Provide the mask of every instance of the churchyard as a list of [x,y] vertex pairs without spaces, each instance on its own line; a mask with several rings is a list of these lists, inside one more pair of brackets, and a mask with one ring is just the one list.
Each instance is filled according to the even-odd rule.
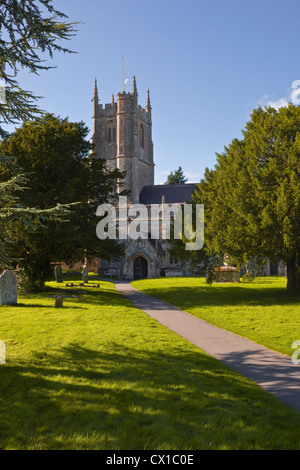
[[260,277],[251,282],[245,282],[228,284],[224,283],[207,286],[204,279],[194,278],[185,278],[159,279],[136,281],[132,284],[141,291],[170,303],[212,324],[247,338],[270,349],[291,357],[295,351],[292,347],[292,343],[300,339],[300,322],[299,318],[300,304],[300,295],[289,295],[286,291],[286,279],[283,275],[279,277]]
[[[158,323],[136,308],[116,291],[113,283],[101,281],[95,276],[89,276],[88,286],[79,286],[78,277],[64,275],[63,283],[52,280],[42,294],[19,294],[17,304],[0,307],[0,339],[6,345],[6,363],[0,365],[0,449],[143,449],[147,450],[164,449],[300,449],[300,415],[241,375],[204,353],[198,348]],[[157,296],[217,325],[243,335],[290,356],[294,351],[290,344],[299,338],[299,297],[286,295],[284,278],[258,278],[249,283],[208,286],[202,278],[162,279],[135,281],[135,286],[146,293]],[[63,305],[59,308],[54,307],[56,297],[63,298]]]
[[[65,267],[101,259],[104,274],[142,280],[132,282],[141,291],[168,302],[203,320],[256,342],[293,360],[294,344],[300,342],[299,311],[300,195],[299,151],[300,133],[299,81],[293,68],[298,30],[296,8],[283,9],[276,1],[270,6],[241,1],[238,9],[227,1],[225,9],[194,1],[184,10],[179,2],[150,2],[140,2],[137,9],[105,2],[86,2],[84,10],[79,2],[43,0],[1,1],[0,136],[0,450],[300,450],[300,414],[244,376],[214,358],[132,305],[115,287],[114,283],[83,272],[81,278],[56,267],[49,280],[54,261],[64,262]],[[160,243],[158,227],[151,241],[145,238],[148,217],[142,238],[121,246],[114,233],[110,240],[97,230],[99,219],[125,188],[135,206],[199,205],[205,208],[205,243],[202,250],[203,235],[181,233],[181,223]],[[251,282],[236,282],[239,273],[231,268],[250,262],[255,266],[267,262],[286,266],[286,277],[269,277],[257,277]],[[202,266],[208,278],[214,276],[234,283],[206,284],[205,278],[173,278],[189,263],[188,274]],[[131,56],[125,71],[133,74],[132,93],[127,87],[123,72],[123,51]],[[122,89],[114,89],[118,74],[114,66],[122,58]],[[173,163],[184,164],[189,175],[185,177],[181,166],[164,180]],[[220,88],[215,80],[220,70],[227,83]],[[142,89],[148,87],[145,108],[141,104]],[[285,67],[278,60],[278,50],[284,50]],[[111,102],[104,102],[108,80]],[[241,87],[241,70],[250,83]],[[101,85],[95,80],[92,94],[93,78],[101,73]],[[272,91],[275,74],[280,87]],[[138,90],[135,73],[143,78]],[[202,243],[190,247],[194,236]],[[67,12],[56,10],[62,2]],[[22,285],[14,272],[22,273]],[[55,61],[60,52],[66,60]],[[126,221],[135,211],[126,211]]]

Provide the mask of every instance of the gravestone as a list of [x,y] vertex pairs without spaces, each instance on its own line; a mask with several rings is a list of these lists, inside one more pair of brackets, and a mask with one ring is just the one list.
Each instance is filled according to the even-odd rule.
[[88,275],[89,271],[88,267],[85,267],[83,268],[82,279],[84,283],[88,283]]
[[63,278],[61,266],[56,266],[55,269],[55,278],[57,283],[61,283],[63,282]]
[[17,279],[13,272],[9,270],[5,270],[1,276],[0,274],[0,306],[7,305],[12,305],[17,304]]
[[63,297],[58,297],[55,302],[55,308],[62,308],[63,306]]

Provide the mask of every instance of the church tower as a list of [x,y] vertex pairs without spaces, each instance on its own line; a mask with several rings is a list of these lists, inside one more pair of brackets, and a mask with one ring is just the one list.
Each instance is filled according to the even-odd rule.
[[138,104],[138,97],[136,80],[133,76],[133,84],[131,93],[124,91],[118,93],[116,102],[113,94],[111,103],[103,105],[99,102],[97,80],[95,83],[93,100],[93,130],[92,141],[95,147],[95,151],[98,157],[106,160],[108,167],[112,169],[117,168],[121,171],[127,171],[123,188],[130,191],[129,200],[134,204],[139,202],[141,192],[144,186],[149,186],[154,185],[154,168],[153,153],[152,130],[152,122],[150,94],[148,89],[145,109]]

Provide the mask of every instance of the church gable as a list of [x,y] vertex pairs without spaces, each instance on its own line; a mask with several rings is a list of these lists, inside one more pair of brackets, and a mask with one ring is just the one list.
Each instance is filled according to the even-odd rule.
[[[122,277],[126,279],[141,279],[144,277],[152,278],[159,277],[161,273],[161,269],[166,253],[163,249],[158,241],[143,239],[136,240],[131,240],[128,244],[125,250],[125,255],[122,270]],[[139,277],[139,270],[141,278]],[[147,275],[145,276],[146,271]]]
[[[131,94],[124,90],[117,94],[117,101],[112,97],[111,103],[103,105],[99,103],[98,88],[96,80],[94,89],[93,106],[93,134],[92,139],[97,157],[105,159],[109,168],[116,168],[126,172],[124,184],[119,190],[126,189],[130,194],[128,201],[129,205],[140,203],[149,207],[153,204],[161,206],[163,199],[166,204],[183,204],[191,199],[191,195],[197,185],[154,185],[154,169],[152,131],[152,113],[149,90],[148,90],[145,108],[139,105],[136,81],[134,76]],[[123,260],[99,261],[99,275],[116,277],[129,280],[147,277],[151,278],[160,277],[170,264],[166,240],[152,240],[149,235],[149,239],[128,240],[124,242],[125,253]]]

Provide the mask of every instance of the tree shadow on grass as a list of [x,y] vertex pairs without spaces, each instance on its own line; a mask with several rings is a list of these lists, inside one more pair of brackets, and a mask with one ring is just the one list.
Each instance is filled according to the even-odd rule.
[[[58,307],[57,309],[53,303],[53,305],[49,305],[34,303],[26,303],[18,302],[18,303],[14,305],[10,305],[9,307],[16,308],[32,308],[51,309],[55,309],[59,310]],[[65,305],[65,304],[60,308],[60,310],[73,309],[87,309],[87,307],[80,306],[74,305]]]
[[[72,300],[80,302],[88,301],[89,305],[102,306],[113,304],[123,306],[126,301],[122,295],[120,294],[112,287],[112,290],[107,291],[106,289],[96,288],[87,288],[81,287],[77,288],[67,287],[60,288],[54,287],[49,287],[44,292],[28,295],[23,295],[22,297],[29,300],[36,299],[54,299],[60,296],[65,298],[66,300]],[[52,308],[51,306],[47,306],[40,304],[36,304],[36,307],[47,308],[47,307]],[[25,306],[30,304],[20,302],[16,306],[20,305]],[[76,308],[75,306],[73,307],[69,306],[65,308]],[[30,306],[34,307],[34,302]],[[78,306],[77,308],[83,308],[82,306]]]
[[[225,365],[200,352],[191,351],[179,346],[170,352],[137,349],[114,343],[109,343],[106,350],[96,350],[72,344],[55,353],[49,351],[32,357],[32,362],[15,365],[0,366],[0,448],[81,449],[116,449],[120,450],[141,449],[202,449],[225,448],[232,449],[255,448],[275,448],[279,445],[285,448],[299,448],[299,433],[288,432],[300,428],[300,417],[269,395]],[[286,442],[281,437],[286,430],[287,436]]]
[[[197,306],[202,307],[210,306],[215,307],[220,306],[224,307],[231,306],[265,306],[277,304],[282,305],[300,305],[300,296],[288,294],[285,289],[275,288],[271,285],[263,288],[251,286],[250,288],[233,285],[193,286],[189,287],[185,285],[177,285],[173,286],[167,285],[165,288],[162,283],[158,288],[152,287],[142,286],[143,292],[150,296],[158,298],[170,303],[177,301],[177,304],[180,303],[181,308],[188,308]],[[136,282],[135,286],[138,290],[140,285]]]

